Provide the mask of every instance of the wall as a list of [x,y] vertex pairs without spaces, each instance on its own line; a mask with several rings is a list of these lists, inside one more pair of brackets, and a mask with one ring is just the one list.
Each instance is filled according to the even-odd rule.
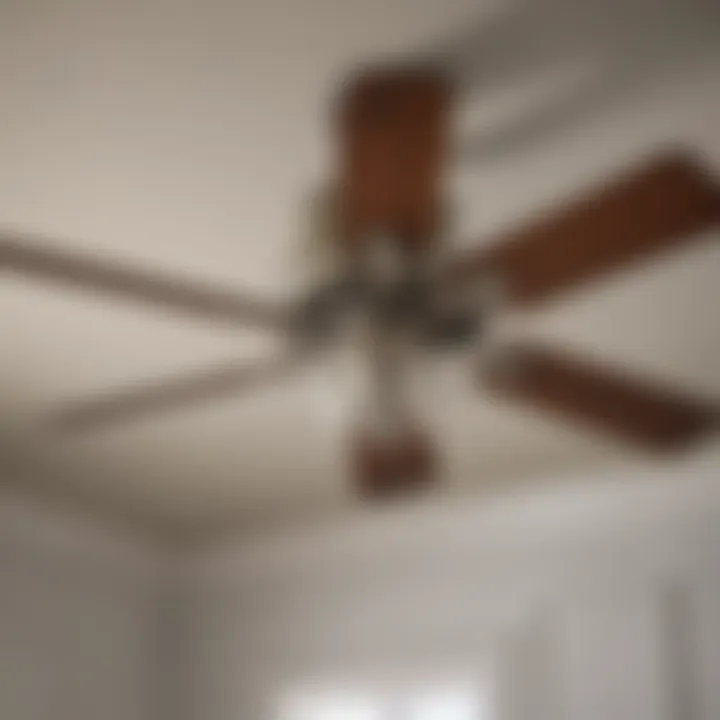
[[0,497],[0,716],[5,720],[143,720],[160,717],[165,703],[159,665],[162,658],[158,634],[160,613],[164,606],[171,564],[149,545],[71,516],[43,510],[3,491]]
[[196,719],[213,720],[271,717],[272,703],[284,690],[304,681],[361,678],[400,669],[421,673],[453,668],[488,673],[493,689],[497,717],[503,720],[566,718],[572,720],[710,720],[720,715],[720,474],[716,458],[654,472],[603,478],[525,497],[399,509],[283,536],[216,547],[196,556],[192,570],[197,592],[193,630],[193,683],[188,685]]
[[720,716],[720,475],[717,456],[655,472],[590,479],[523,496],[399,507],[294,532],[227,543],[198,551],[180,566],[173,557],[102,527],[40,512],[4,495],[0,504],[0,717],[15,720],[261,719],[272,717],[272,702],[285,690],[306,681],[376,678],[402,671],[423,679],[429,673],[470,673],[489,682],[498,720],[710,720]]

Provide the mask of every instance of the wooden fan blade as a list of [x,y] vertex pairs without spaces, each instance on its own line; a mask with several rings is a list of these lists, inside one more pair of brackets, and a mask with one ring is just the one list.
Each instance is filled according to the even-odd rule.
[[536,303],[615,269],[691,240],[694,234],[720,223],[720,189],[700,165],[687,155],[671,153],[657,159],[635,172],[607,185],[557,214],[538,221],[486,249],[472,253],[451,266],[448,276],[453,279],[471,279],[488,273],[499,278],[504,285],[508,302],[523,305]]
[[203,372],[186,375],[167,382],[149,384],[117,392],[98,395],[86,400],[77,402],[55,413],[51,418],[50,427],[61,434],[74,434],[132,422],[211,401],[233,397],[236,393],[253,391],[286,377],[294,370],[301,366],[305,356],[299,353],[245,365],[234,363]]
[[188,280],[171,277],[163,273],[109,263],[93,258],[51,248],[35,238],[0,231],[0,272],[10,272],[55,284],[74,287],[81,290],[154,306],[159,308],[237,327],[250,325],[284,331],[289,325],[289,314],[286,308],[249,298],[237,292],[206,287]]
[[483,374],[483,382],[489,389],[512,399],[546,408],[579,423],[590,425],[653,451],[677,451],[691,445],[720,427],[720,405],[693,399],[666,389],[632,379],[618,369],[601,368],[589,361],[575,359],[538,346],[522,345],[511,348]]
[[338,192],[345,241],[351,249],[357,249],[382,233],[391,236],[412,253],[423,249],[432,241],[442,209],[441,175],[445,159],[444,146],[449,129],[451,92],[445,78],[436,72],[421,68],[382,67],[361,73],[348,84],[340,101],[337,123],[339,145]]
[[362,497],[373,500],[382,500],[403,496],[419,491],[428,486],[436,479],[437,469],[437,459],[435,450],[427,434],[414,427],[408,427],[403,433],[392,438],[383,438],[374,436],[370,433],[361,433],[356,437],[353,449],[353,465],[356,485],[359,493]]

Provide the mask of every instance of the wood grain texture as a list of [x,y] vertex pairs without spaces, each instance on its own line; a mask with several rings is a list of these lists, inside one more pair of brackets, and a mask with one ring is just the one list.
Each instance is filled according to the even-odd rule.
[[402,497],[419,492],[430,485],[437,478],[438,466],[438,459],[430,438],[424,433],[414,428],[401,436],[390,439],[374,437],[369,433],[361,433],[356,436],[353,448],[352,461],[355,486],[359,496],[368,500],[384,500]]
[[517,401],[553,411],[573,422],[602,430],[620,439],[653,451],[678,451],[688,447],[720,428],[720,405],[703,399],[697,399],[632,378],[618,368],[604,368],[588,360],[571,357],[542,347],[526,344],[508,348],[505,364],[501,361],[481,374],[482,383],[493,392]]
[[362,243],[370,233],[380,230],[395,236],[410,249],[432,241],[442,210],[442,193],[441,182],[445,156],[445,142],[448,129],[450,93],[445,80],[432,73],[414,70],[383,68],[361,73],[345,89],[340,102],[337,119],[339,154],[339,192],[346,231],[351,242]]
[[451,279],[472,278],[487,272],[498,274],[506,284],[508,302],[519,305],[528,305],[542,301],[630,264],[692,240],[696,234],[720,223],[720,191],[717,184],[695,159],[683,153],[667,153],[624,177],[608,183],[568,207],[544,217],[482,249],[460,258],[450,269]]

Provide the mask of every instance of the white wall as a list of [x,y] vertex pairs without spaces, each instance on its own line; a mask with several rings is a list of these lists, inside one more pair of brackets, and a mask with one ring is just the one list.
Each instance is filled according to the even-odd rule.
[[272,701],[282,689],[307,680],[361,678],[389,668],[428,671],[434,667],[490,668],[500,719],[633,720],[711,720],[720,716],[720,476],[717,459],[644,475],[606,478],[532,496],[400,509],[278,538],[228,544],[197,556],[193,570],[197,592],[194,631],[192,706],[197,720],[231,720],[270,717]]
[[304,681],[373,678],[397,671],[410,673],[469,672],[491,681],[500,720],[713,720],[720,716],[720,469],[716,456],[651,474],[600,478],[530,495],[397,508],[272,537],[245,539],[198,552],[180,567],[172,556],[104,529],[37,512],[4,497],[0,506],[0,716],[5,720],[136,720],[154,718],[205,720],[270,719],[272,702],[282,690]]
[[159,615],[163,607],[170,565],[153,547],[75,518],[42,510],[4,492],[0,495],[0,717],[4,720],[144,720],[161,717],[164,705],[159,664],[163,657],[158,642]]

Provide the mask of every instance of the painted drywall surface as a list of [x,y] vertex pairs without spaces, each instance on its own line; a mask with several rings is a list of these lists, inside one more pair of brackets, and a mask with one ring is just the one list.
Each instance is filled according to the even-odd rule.
[[157,669],[160,649],[157,643],[158,618],[170,566],[155,548],[81,519],[43,510],[3,492],[0,504],[0,716],[5,720],[147,720],[158,716],[163,703]]
[[390,512],[280,538],[228,545],[197,556],[193,570],[196,596],[191,630],[193,671],[188,704],[202,720],[273,717],[273,705],[285,690],[306,682],[358,679],[394,672],[474,672],[491,681],[499,720],[566,718],[570,720],[709,720],[719,716],[720,581],[720,466],[712,460],[636,477],[600,478],[582,488],[460,506],[430,506]]
[[175,558],[102,528],[48,516],[3,501],[0,518],[0,716],[14,720],[182,718],[273,718],[273,702],[288,688],[317,680],[378,678],[397,673],[413,676],[473,673],[491,685],[499,720],[550,719],[711,720],[720,710],[720,572],[720,475],[716,457],[703,462],[636,477],[611,477],[525,497],[398,508],[295,533],[215,546],[178,564]]

